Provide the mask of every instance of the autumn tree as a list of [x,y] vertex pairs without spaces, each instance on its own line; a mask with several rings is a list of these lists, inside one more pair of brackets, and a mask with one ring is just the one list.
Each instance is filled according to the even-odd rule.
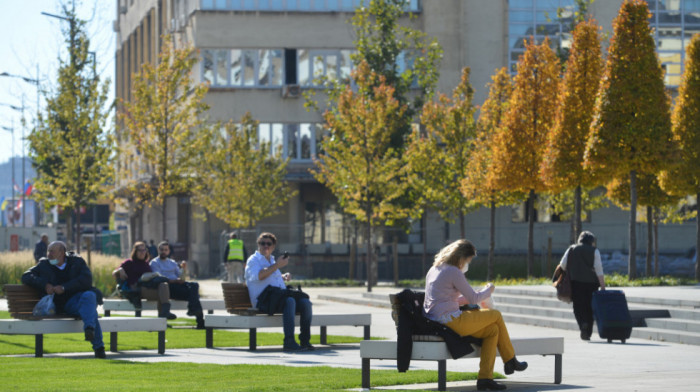
[[[686,58],[685,69],[679,89],[677,101],[674,107],[672,119],[672,131],[674,140],[679,150],[677,164],[667,171],[660,173],[660,183],[664,190],[680,196],[695,195],[696,205],[695,213],[696,221],[696,252],[700,252],[700,222],[697,211],[697,206],[700,202],[700,65],[700,34],[695,34],[686,50]],[[695,278],[700,281],[700,260],[695,267]]]
[[487,273],[486,280],[491,280],[494,276],[495,230],[495,219],[496,207],[504,205],[510,205],[522,198],[522,194],[502,191],[498,188],[491,173],[491,169],[493,165],[492,150],[496,131],[502,127],[504,118],[513,89],[513,83],[506,67],[497,70],[492,77],[492,82],[488,85],[489,93],[481,108],[480,115],[477,122],[475,141],[466,172],[460,183],[460,189],[464,198],[469,199],[477,205],[490,207],[490,235]]
[[[460,238],[465,238],[465,214],[474,209],[474,204],[470,199],[463,197],[458,185],[467,174],[468,164],[475,142],[475,109],[472,103],[473,90],[469,81],[470,68],[463,68],[460,82],[454,89],[451,98],[443,94],[439,94],[436,101],[424,104],[420,122],[426,127],[426,140],[413,140],[419,143],[426,143],[434,148],[427,150],[430,154],[421,166],[413,165],[415,171],[428,184],[422,187],[425,197],[445,220],[453,221],[455,215],[459,217]],[[420,174],[424,167],[430,176]],[[410,160],[412,156],[408,155],[405,159]]]
[[193,201],[224,222],[231,227],[253,227],[260,219],[277,214],[294,193],[290,189],[285,179],[288,160],[282,160],[280,151],[271,151],[270,142],[258,142],[258,123],[247,113],[237,125],[229,121],[223,128],[211,127],[201,130],[199,137],[204,139],[202,151],[194,169],[198,180],[193,191]]
[[549,130],[551,129],[557,105],[557,95],[559,80],[559,61],[549,45],[549,40],[545,39],[539,46],[532,41],[524,43],[526,50],[518,63],[514,89],[503,124],[494,139],[493,154],[493,177],[496,185],[499,189],[528,192],[528,209],[527,218],[529,223],[528,238],[527,274],[531,277],[534,258],[534,204],[537,192],[544,190],[545,186],[540,175],[540,168]]
[[629,263],[629,279],[636,279],[636,235],[637,173],[655,173],[661,170],[672,153],[669,98],[665,90],[662,70],[655,51],[655,45],[648,21],[650,15],[645,0],[625,0],[613,25],[613,36],[609,47],[605,71],[596,105],[595,114],[585,152],[585,165],[601,183],[617,178],[628,177],[630,186]]
[[119,118],[123,125],[123,133],[119,134],[122,160],[117,170],[129,192],[129,196],[135,205],[161,204],[162,237],[166,237],[166,203],[168,197],[190,192],[193,182],[192,169],[200,158],[198,145],[204,141],[198,137],[198,131],[203,123],[203,113],[209,108],[202,100],[208,89],[208,84],[193,85],[191,74],[192,68],[198,61],[195,49],[191,47],[176,48],[170,36],[165,35],[156,65],[144,63],[139,74],[135,74],[132,89],[133,99],[120,101]]
[[[86,34],[86,21],[77,18],[75,8],[63,4],[61,16],[69,22],[69,28],[64,33],[68,51],[68,60],[59,58],[60,64],[57,77],[58,84],[54,94],[46,96],[46,112],[39,115],[37,127],[29,135],[29,154],[38,175],[34,185],[35,189],[32,198],[47,207],[60,206],[70,214],[76,212],[75,250],[80,250],[81,221],[79,209],[92,203],[106,193],[106,187],[111,178],[110,158],[112,154],[112,142],[105,124],[110,110],[106,105],[109,82],[102,82],[95,70],[95,63],[88,58],[90,42]],[[68,218],[68,238],[72,240],[72,219]]]
[[603,67],[601,52],[600,28],[593,18],[578,24],[574,30],[571,48],[559,94],[560,105],[557,110],[553,128],[548,135],[546,152],[543,156],[541,171],[542,179],[551,192],[556,194],[569,189],[574,189],[573,238],[577,238],[582,229],[581,219],[582,213],[582,185],[593,183],[583,167],[583,159],[585,145],[593,118],[594,106]]
[[394,88],[384,83],[384,77],[372,72],[367,63],[362,63],[351,73],[357,90],[348,85],[339,97],[335,107],[325,112],[324,118],[329,134],[324,137],[321,143],[322,149],[316,161],[315,178],[330,189],[337,198],[345,213],[355,216],[357,220],[366,224],[367,235],[366,240],[368,292],[376,280],[377,267],[372,255],[373,227],[407,217],[412,212],[396,203],[406,193],[408,185],[405,180],[407,173],[405,165],[398,152],[391,145],[391,132],[400,126],[407,105],[401,105],[394,95]]

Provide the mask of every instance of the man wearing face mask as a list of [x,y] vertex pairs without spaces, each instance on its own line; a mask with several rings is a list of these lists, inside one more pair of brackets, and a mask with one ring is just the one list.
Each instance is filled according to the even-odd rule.
[[[195,282],[186,282],[181,276],[182,272],[180,266],[173,260],[169,258],[170,252],[170,247],[168,242],[164,241],[158,244],[158,256],[150,261],[151,270],[169,279],[168,282],[170,293],[170,299],[188,300],[188,315],[195,316],[197,321],[196,329],[204,329],[204,321],[202,308],[199,295],[199,285]],[[181,263],[185,264],[185,260]]]
[[41,258],[38,263],[22,275],[22,283],[32,287],[47,295],[54,294],[54,302],[57,312],[82,318],[84,328],[85,340],[91,342],[96,358],[106,358],[102,332],[98,319],[97,306],[102,300],[102,293],[92,286],[92,274],[83,258],[72,252],[67,252],[65,243],[56,240],[48,245],[47,257]]

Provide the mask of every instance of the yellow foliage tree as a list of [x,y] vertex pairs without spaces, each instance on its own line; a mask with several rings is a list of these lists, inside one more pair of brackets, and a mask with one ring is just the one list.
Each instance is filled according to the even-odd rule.
[[641,0],[625,0],[613,24],[613,35],[608,52],[606,67],[584,156],[585,165],[601,184],[616,178],[629,177],[630,190],[629,258],[628,267],[630,279],[636,279],[636,235],[637,173],[658,173],[672,157],[673,149],[671,130],[669,98],[665,90],[662,69],[655,51],[655,44],[648,21],[650,14],[646,2]]
[[500,189],[515,191],[528,192],[528,219],[529,223],[528,240],[527,275],[531,276],[534,259],[534,203],[536,199],[536,193],[546,188],[539,173],[548,133],[552,127],[557,105],[557,95],[559,83],[559,61],[546,38],[539,46],[532,39],[525,43],[526,50],[518,63],[514,89],[503,124],[495,136],[493,148],[493,176],[496,186]]

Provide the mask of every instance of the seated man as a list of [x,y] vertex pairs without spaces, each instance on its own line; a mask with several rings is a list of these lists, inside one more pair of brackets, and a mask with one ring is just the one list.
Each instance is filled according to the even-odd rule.
[[31,268],[22,275],[22,283],[48,294],[54,294],[54,302],[57,313],[63,313],[81,318],[83,322],[85,339],[91,342],[96,358],[106,358],[102,332],[98,319],[97,306],[98,298],[102,297],[98,290],[92,287],[92,274],[82,257],[72,252],[67,253],[65,244],[59,241],[55,241],[48,245],[48,258],[44,257],[40,259],[39,263]]
[[171,299],[188,300],[188,310],[187,314],[191,316],[196,316],[197,324],[197,329],[204,329],[204,323],[202,307],[200,302],[199,293],[199,284],[195,282],[187,282],[181,279],[182,271],[176,262],[168,257],[170,254],[170,247],[168,242],[164,241],[158,244],[158,248],[159,256],[151,260],[149,264],[153,272],[158,273],[168,279]]
[[[276,245],[276,237],[271,233],[264,232],[257,238],[258,250],[248,259],[245,270],[245,275],[251,303],[259,309],[270,308],[267,304],[261,304],[258,300],[260,295],[269,287],[286,289],[285,281],[289,281],[291,277],[289,273],[283,275],[280,270],[288,264],[290,258],[285,254],[277,263],[272,255]],[[310,327],[312,316],[312,305],[308,298],[303,298],[291,296],[285,296],[280,302],[281,309],[272,309],[269,313],[282,311],[283,315],[284,344],[282,348],[286,351],[306,351],[315,349],[310,343]],[[300,331],[299,340],[301,345],[297,344],[294,336],[295,322],[295,315],[298,311],[300,315]],[[273,307],[277,307],[276,303]]]

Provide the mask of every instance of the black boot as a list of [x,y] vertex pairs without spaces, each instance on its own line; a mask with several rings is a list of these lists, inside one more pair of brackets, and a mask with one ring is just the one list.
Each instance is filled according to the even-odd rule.
[[196,315],[196,329],[205,329],[203,313],[201,312]]
[[159,317],[162,317],[167,319],[170,320],[176,319],[177,317],[176,315],[170,312],[171,304],[169,303],[163,303],[165,304],[160,304]]
[[477,382],[477,390],[481,391],[486,390],[504,390],[508,387],[506,385],[498,383],[492,379],[478,379]]
[[513,357],[511,360],[507,361],[504,365],[504,372],[508,375],[513,374],[515,370],[520,371],[524,371],[528,366],[527,362],[520,362],[515,358],[517,357]]

